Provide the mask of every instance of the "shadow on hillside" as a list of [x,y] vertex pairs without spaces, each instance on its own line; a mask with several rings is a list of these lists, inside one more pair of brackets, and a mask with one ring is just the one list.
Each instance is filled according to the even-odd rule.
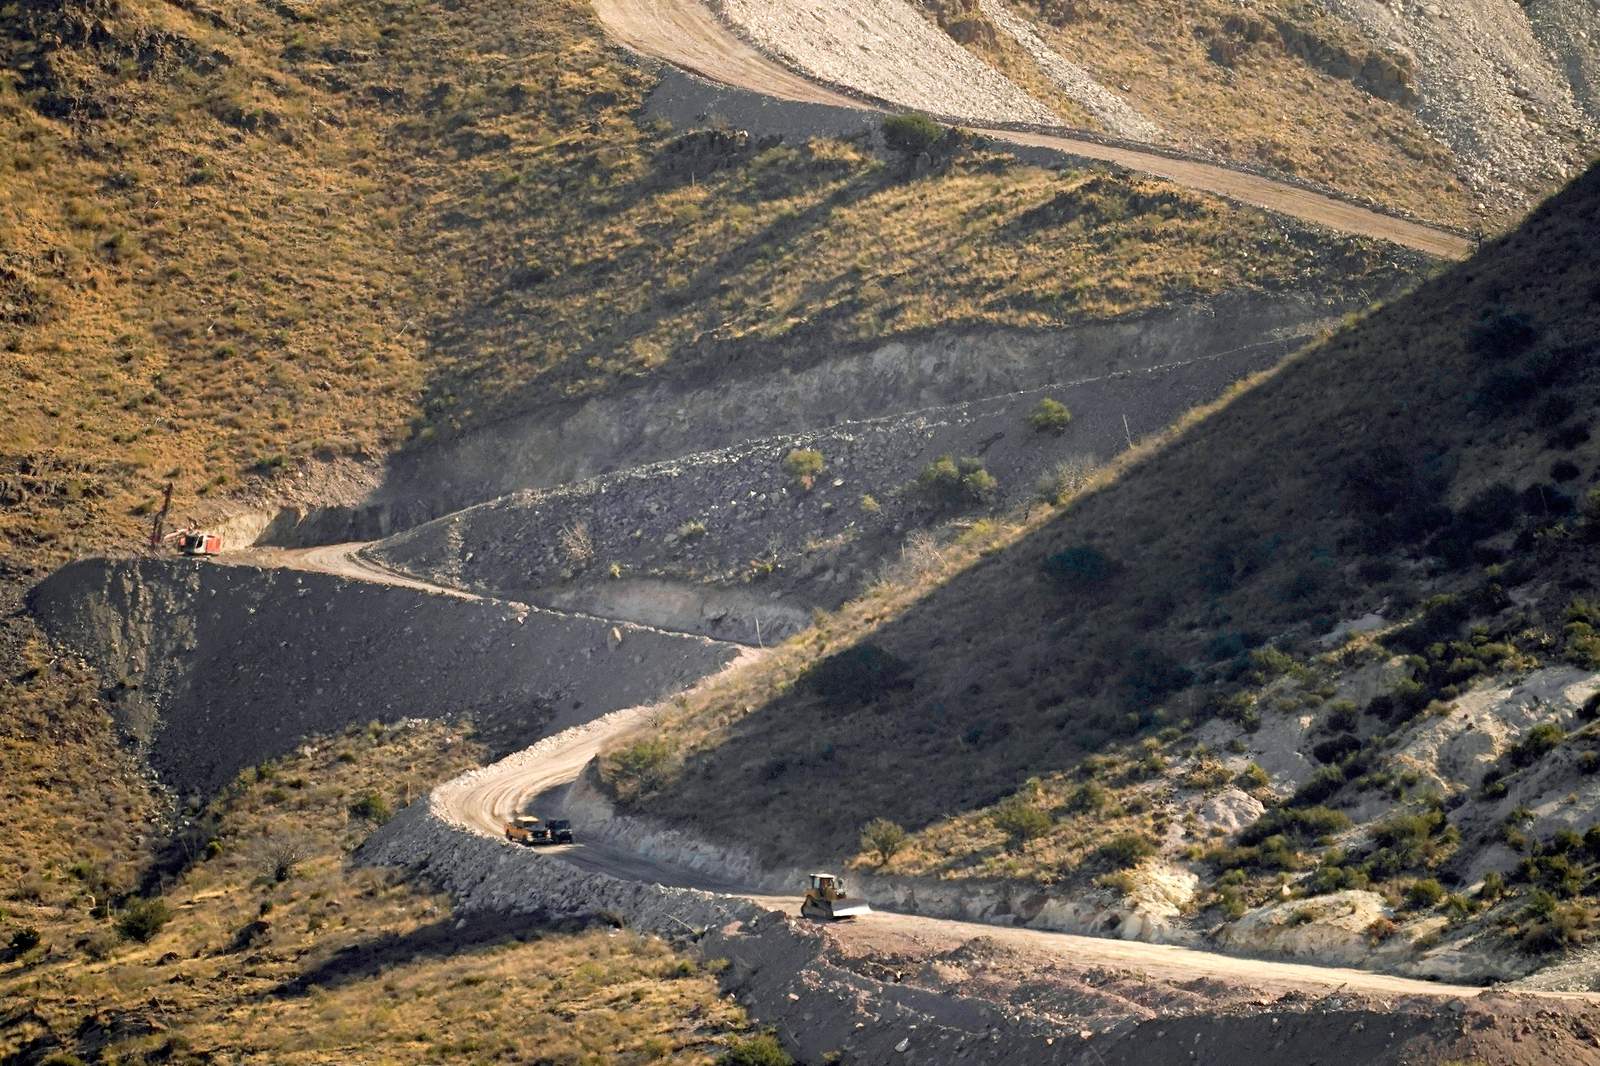
[[514,942],[527,942],[548,934],[582,932],[594,923],[583,919],[554,920],[539,914],[488,913],[450,916],[406,933],[390,933],[342,948],[309,970],[263,994],[266,999],[304,995],[314,988],[330,989],[367,980],[400,965],[447,958]]
[[[1282,366],[1018,543],[957,574],[869,635],[889,657],[890,673],[862,672],[854,692],[824,694],[806,677],[739,719],[716,747],[697,753],[648,809],[716,836],[747,840],[758,825],[770,856],[849,852],[866,820],[886,816],[912,830],[1000,799],[1037,774],[1065,768],[1109,745],[1230,713],[1225,701],[1267,641],[1304,658],[1338,622],[1376,609],[1397,618],[1427,598],[1575,567],[1577,549],[1541,532],[1558,519],[1548,502],[1589,482],[1545,483],[1590,440],[1590,420],[1600,400],[1600,270],[1584,233],[1600,212],[1599,167],[1529,219],[1523,229]],[[851,639],[823,629],[823,654],[837,654]],[[1495,546],[1516,535],[1516,552]]]

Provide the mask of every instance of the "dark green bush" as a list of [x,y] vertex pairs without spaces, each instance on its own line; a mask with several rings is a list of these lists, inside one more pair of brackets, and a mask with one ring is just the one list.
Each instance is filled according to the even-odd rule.
[[1281,835],[1303,844],[1340,832],[1350,827],[1351,821],[1343,812],[1323,806],[1305,807],[1279,807],[1268,810],[1254,823],[1240,833],[1240,842],[1247,845],[1257,844],[1274,835]]
[[996,806],[990,817],[993,825],[1006,835],[1006,849],[1013,851],[1020,850],[1025,843],[1048,833],[1055,823],[1050,815],[1025,796],[1019,794],[1008,797]]
[[392,817],[392,809],[388,801],[376,791],[368,791],[349,806],[349,813],[352,818],[381,824]]
[[1425,878],[1413,882],[1406,889],[1405,897],[1407,905],[1414,909],[1422,909],[1434,907],[1446,897],[1446,891],[1437,879]]
[[1072,418],[1069,408],[1055,400],[1047,397],[1040,400],[1038,404],[1028,416],[1028,424],[1037,432],[1048,432],[1058,435],[1064,432]]
[[173,912],[163,899],[135,897],[126,904],[117,922],[117,930],[125,938],[143,943],[148,942],[170,921]]
[[1566,734],[1560,726],[1553,723],[1542,723],[1535,726],[1511,749],[1509,756],[1513,765],[1519,768],[1529,767],[1558,746],[1565,740]]
[[1124,833],[1110,839],[1096,849],[1095,856],[1100,860],[1115,869],[1126,869],[1136,865],[1142,860],[1155,854],[1157,849],[1155,842],[1145,835],[1137,833]]
[[928,116],[917,112],[888,116],[882,121],[881,128],[885,143],[891,150],[905,157],[913,158],[932,149],[945,137],[946,128]]
[[957,460],[946,454],[929,464],[918,476],[912,487],[917,496],[930,506],[942,509],[951,509],[984,503],[994,498],[998,491],[998,482],[985,470],[980,459],[965,457]]
[[842,706],[866,704],[888,692],[910,686],[909,678],[910,664],[875,643],[864,642],[829,656],[811,668],[805,676],[805,682],[814,691],[830,702]]
[[17,955],[22,955],[38,947],[41,941],[41,935],[36,927],[30,926],[23,926],[12,933],[9,942],[10,950]]

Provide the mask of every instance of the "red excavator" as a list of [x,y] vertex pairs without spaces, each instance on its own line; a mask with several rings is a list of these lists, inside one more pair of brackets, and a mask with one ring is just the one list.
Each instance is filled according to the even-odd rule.
[[153,519],[149,543],[152,548],[159,548],[169,542],[175,542],[177,551],[182,555],[194,557],[216,555],[221,551],[222,542],[220,534],[199,529],[192,524],[175,530],[169,533],[163,531],[170,508],[173,486],[169,481],[165,488],[162,506]]

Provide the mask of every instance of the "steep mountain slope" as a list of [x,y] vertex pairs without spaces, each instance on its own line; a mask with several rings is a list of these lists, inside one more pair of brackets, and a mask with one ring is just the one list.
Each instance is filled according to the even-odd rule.
[[[1398,905],[1413,882],[1475,884],[1489,869],[1525,882],[1518,901],[1490,913],[1526,933],[1565,923],[1538,948],[1581,936],[1589,905],[1556,914],[1557,900],[1590,892],[1595,868],[1571,848],[1592,807],[1597,677],[1594,538],[1600,527],[1600,451],[1590,426],[1600,384],[1600,262],[1590,244],[1600,217],[1600,169],[1593,170],[1476,258],[1308,350],[1129,461],[1047,521],[1026,523],[1004,548],[988,542],[969,567],[855,603],[790,644],[766,672],[683,709],[655,736],[618,749],[607,764],[613,787],[636,807],[787,860],[840,854],[869,817],[888,817],[914,832],[903,872],[1073,883],[1159,853],[1215,886],[1183,904],[1235,915],[1288,883],[1296,894],[1377,885]],[[848,806],[807,803],[817,792],[850,796]],[[1103,850],[1108,824],[1124,834],[1116,852]],[[1388,824],[1397,800],[1416,823]]]
[[1366,0],[1102,3],[1097,0],[883,0],[846,6],[827,0],[791,0],[779,4],[722,3],[715,9],[759,48],[824,80],[891,103],[972,121],[1037,122],[1041,103],[1060,121],[1136,140],[1166,144],[1320,182],[1403,211],[1466,227],[1506,224],[1580,168],[1597,129],[1590,82],[1600,48],[1580,26],[1593,10],[1567,0],[1525,6],[1506,0],[1472,0],[1447,14],[1431,3],[1400,9]]
[[[675,132],[638,120],[652,77],[622,61],[578,2],[523,8],[292,7],[243,0],[213,7],[135,0],[22,4],[0,39],[14,76],[0,86],[0,121],[9,151],[0,163],[0,380],[14,399],[0,445],[0,531],[10,552],[62,555],[111,533],[124,537],[174,479],[180,515],[203,498],[279,496],[354,498],[372,483],[372,462],[408,439],[419,445],[510,413],[652,377],[726,364],[782,340],[791,352],[953,324],[1057,325],[1244,286],[1268,288],[1308,274],[1321,286],[1378,266],[1381,252],[1335,240],[1332,261],[1246,212],[1119,177],[1102,178],[1089,207],[1107,227],[1091,237],[1052,207],[1079,184],[969,148],[942,171],[911,183],[864,142],[771,143],[727,131]],[[303,467],[319,475],[307,485],[285,476]]]

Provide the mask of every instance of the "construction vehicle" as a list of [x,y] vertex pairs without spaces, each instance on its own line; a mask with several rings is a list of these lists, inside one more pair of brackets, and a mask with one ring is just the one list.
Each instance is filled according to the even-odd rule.
[[169,542],[176,542],[177,551],[183,555],[193,557],[217,555],[221,550],[222,542],[220,534],[199,529],[193,524],[165,533],[165,524],[170,511],[174,485],[169,481],[165,487],[162,506],[153,517],[149,543],[152,548],[159,548]]
[[220,534],[197,529],[185,528],[167,535],[167,539],[176,540],[178,553],[191,557],[216,555],[220,552],[222,543]]
[[800,912],[803,917],[815,919],[843,919],[870,913],[870,908],[865,901],[849,897],[843,879],[831,873],[811,873],[809,877],[809,885],[801,905]]

